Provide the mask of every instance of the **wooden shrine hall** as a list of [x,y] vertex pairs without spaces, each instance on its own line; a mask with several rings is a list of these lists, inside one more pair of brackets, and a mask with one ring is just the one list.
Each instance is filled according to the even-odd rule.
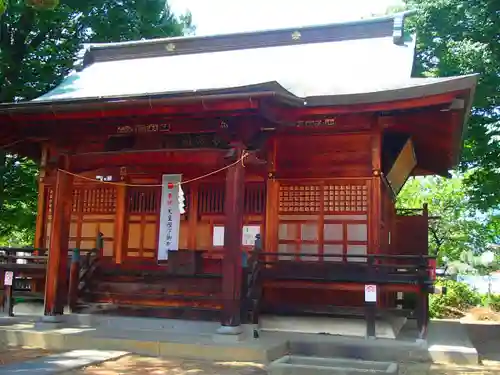
[[[33,252],[48,255],[46,278],[35,287],[45,289],[45,315],[61,315],[69,294],[73,310],[96,305],[106,306],[101,312],[220,321],[227,332],[238,332],[241,323],[258,323],[260,314],[303,316],[312,313],[333,316],[340,314],[367,316],[370,323],[380,311],[412,310],[407,314],[416,316],[423,336],[428,316],[427,298],[433,287],[435,260],[428,255],[427,208],[402,211],[394,208],[398,193],[410,176],[445,175],[457,164],[477,77],[412,78],[416,38],[404,29],[405,13],[386,17],[319,26],[224,35],[174,38],[87,46],[83,59],[60,85],[34,101],[0,104],[0,142],[7,150],[39,161],[40,169],[37,224]],[[72,250],[94,250],[96,259],[75,286],[68,283]],[[400,297],[412,294],[413,302]]]

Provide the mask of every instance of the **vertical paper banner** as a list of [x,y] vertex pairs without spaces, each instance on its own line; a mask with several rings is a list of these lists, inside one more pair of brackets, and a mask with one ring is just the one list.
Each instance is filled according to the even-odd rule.
[[163,175],[162,182],[161,204],[158,252],[158,261],[168,260],[168,251],[177,251],[179,247],[180,219],[179,194],[179,184],[181,181],[181,175],[178,174],[174,175]]

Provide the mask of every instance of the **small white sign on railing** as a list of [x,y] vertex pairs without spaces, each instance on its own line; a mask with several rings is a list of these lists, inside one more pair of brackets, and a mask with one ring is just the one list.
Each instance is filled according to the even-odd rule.
[[6,271],[4,277],[4,285],[7,286],[12,286],[13,284],[13,280],[14,276],[12,271]]
[[368,284],[366,285],[365,286],[365,302],[377,302],[377,287],[376,285]]

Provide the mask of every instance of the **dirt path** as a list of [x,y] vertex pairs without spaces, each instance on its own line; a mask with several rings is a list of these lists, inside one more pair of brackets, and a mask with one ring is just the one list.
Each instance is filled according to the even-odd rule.
[[12,347],[7,346],[0,344],[0,366],[12,363],[25,361],[39,357],[48,355],[53,354],[53,352],[46,350],[34,348]]
[[116,375],[120,374],[135,375],[151,374],[156,375],[182,375],[186,374],[199,375],[262,375],[266,374],[262,365],[254,363],[230,362],[210,362],[175,359],[154,358],[131,355],[115,361],[111,361],[98,366],[92,366],[84,369],[67,372],[63,375]]
[[412,363],[401,363],[399,375],[500,375],[500,362],[485,361],[483,365],[473,366],[464,366],[445,364],[434,364]]

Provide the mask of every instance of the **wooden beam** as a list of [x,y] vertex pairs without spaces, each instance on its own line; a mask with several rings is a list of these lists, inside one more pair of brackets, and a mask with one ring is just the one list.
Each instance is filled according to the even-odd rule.
[[197,249],[197,236],[198,214],[199,188],[199,184],[195,182],[195,183],[190,184],[190,192],[189,211],[187,212],[188,216],[188,242],[187,244],[189,249]]
[[371,192],[371,198],[369,203],[370,211],[369,224],[370,232],[368,253],[378,253],[380,250],[380,237],[382,214],[381,216],[382,190],[381,170],[382,168],[382,131],[378,120],[374,117],[371,136],[371,165],[372,169]]
[[[114,256],[116,264],[121,264],[123,260],[124,256],[127,238],[126,221],[128,219],[127,210],[127,196],[128,190],[126,185],[116,185],[116,204],[115,223],[114,230],[115,228],[114,239]],[[128,181],[125,176],[123,182],[125,183]]]
[[264,252],[277,252],[278,244],[278,215],[279,193],[279,182],[275,179],[276,175],[276,167],[277,143],[275,138],[272,138],[269,144],[268,159],[268,172],[266,182],[266,196],[265,219],[264,242]]
[[[237,111],[254,110],[259,107],[259,100],[251,100],[247,97],[243,99],[211,101],[200,101],[195,104],[178,104],[151,106],[152,105],[141,106],[130,104],[117,108],[102,110],[102,108],[91,110],[83,108],[76,108],[62,112],[58,112],[30,113],[26,114],[20,113],[16,114],[12,113],[9,118],[13,121],[19,122],[52,120],[93,119],[94,122],[110,117],[119,117],[124,118],[141,116],[170,115],[191,114],[196,113],[201,114],[205,114],[209,112],[230,112]],[[101,102],[98,107],[103,107]]]
[[[44,315],[54,316],[58,315],[62,315],[66,297],[68,265],[68,246],[71,217],[72,203],[72,189],[73,177],[57,169],[57,173],[53,202],[53,212],[51,229],[50,244],[48,252],[49,256],[46,273],[45,298]],[[60,156],[57,164],[58,168],[69,170],[69,157],[65,155]]]
[[324,116],[353,113],[374,112],[383,112],[433,106],[452,102],[461,92],[452,92],[448,93],[435,95],[425,97],[376,103],[359,104],[349,105],[326,106],[308,107],[291,107],[279,106],[266,108],[266,118],[279,118],[282,122],[297,121],[303,118],[314,116]]
[[[244,206],[244,195],[245,169],[243,163],[238,163],[227,170],[226,179],[225,202],[225,211],[226,219],[225,223],[224,244],[225,253],[222,263],[223,284],[222,289],[224,309],[223,309],[221,323],[223,327],[240,327],[241,323],[241,297],[242,275],[242,238]],[[244,149],[241,144],[235,144],[235,150],[234,157],[237,161],[243,155]]]
[[40,166],[40,170],[38,184],[38,194],[37,213],[34,246],[35,249],[45,248],[47,211],[46,210],[46,198],[47,192],[44,180],[46,173],[46,167],[48,156],[48,147],[45,143],[42,147],[42,152]]

